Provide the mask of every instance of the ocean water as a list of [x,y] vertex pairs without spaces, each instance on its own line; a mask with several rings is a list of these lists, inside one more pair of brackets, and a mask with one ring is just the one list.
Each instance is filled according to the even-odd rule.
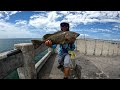
[[[36,39],[41,40],[37,38],[13,38],[15,39],[0,39],[0,53],[6,52],[7,51],[15,49],[14,48],[14,44],[23,43],[31,43],[31,41],[32,39]],[[9,75],[4,78],[5,79],[19,79],[17,71],[17,69],[15,70],[9,74]],[[40,53],[36,56],[35,55],[34,61],[35,59],[35,63],[36,63],[49,51],[45,50],[44,52]]]
[[0,39],[0,53],[10,50],[13,50],[14,48],[14,44],[21,43],[31,43],[31,40],[34,38],[11,38],[9,39]]

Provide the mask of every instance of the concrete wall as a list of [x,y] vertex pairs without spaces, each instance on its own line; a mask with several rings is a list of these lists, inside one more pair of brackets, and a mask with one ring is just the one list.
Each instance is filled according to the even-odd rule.
[[86,54],[89,55],[93,55],[95,46],[95,41],[91,40],[86,40]]
[[[94,47],[95,51],[95,55],[101,55],[101,54],[102,50],[101,52],[103,43],[100,41],[96,40],[95,43],[95,49]],[[99,43],[98,44],[98,42],[99,42]]]
[[85,40],[81,40],[83,39],[75,41],[77,42],[77,47],[76,45],[77,49],[78,51],[79,49],[80,53],[85,54]]
[[112,55],[113,56],[120,55],[120,45],[116,44],[112,44],[110,41],[98,40],[94,39],[96,40],[88,39],[78,39],[76,40],[77,46],[77,50],[81,51],[79,52],[86,55],[94,55],[101,56],[99,55],[105,56],[109,56],[107,55],[111,56]]
[[37,54],[42,52],[46,50],[47,49],[51,49],[49,48],[44,44],[43,44],[36,49],[34,47],[32,43],[18,43],[20,44],[15,44],[14,47],[15,49],[11,51],[4,53],[3,52],[0,56],[0,79],[2,79],[6,77],[8,75],[14,70],[17,69],[18,75],[20,80],[21,79],[35,79],[37,78],[37,74],[38,70],[40,70],[43,65],[48,59],[52,52],[54,53],[52,49],[47,51],[49,52],[40,60],[35,64],[34,58]]
[[119,49],[117,50],[117,54],[120,55],[120,43],[118,46]]

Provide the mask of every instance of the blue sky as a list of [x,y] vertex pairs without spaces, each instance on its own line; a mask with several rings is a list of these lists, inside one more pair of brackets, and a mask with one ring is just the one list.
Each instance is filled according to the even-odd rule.
[[60,30],[59,24],[65,21],[70,23],[70,30],[73,31],[77,32],[81,34],[80,37],[83,38],[84,36],[84,34],[87,38],[106,39],[115,40],[119,40],[120,38],[120,11],[0,11],[0,38],[40,38],[44,35],[50,33],[56,32],[56,31]]

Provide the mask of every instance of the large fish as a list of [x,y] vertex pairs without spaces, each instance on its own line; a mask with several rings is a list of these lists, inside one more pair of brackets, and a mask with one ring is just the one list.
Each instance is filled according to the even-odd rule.
[[35,48],[38,48],[43,42],[44,44],[46,40],[51,40],[52,42],[52,44],[61,44],[70,43],[74,43],[76,39],[80,34],[75,32],[69,31],[60,31],[56,32],[52,34],[47,34],[43,36],[43,40],[42,41],[38,40],[31,40]]

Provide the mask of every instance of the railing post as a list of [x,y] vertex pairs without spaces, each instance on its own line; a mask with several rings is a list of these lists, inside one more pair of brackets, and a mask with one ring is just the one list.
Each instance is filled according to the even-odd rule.
[[57,54],[58,53],[59,45],[57,45],[57,46],[54,50],[53,48],[54,52],[55,53]]
[[49,47],[48,50],[48,52],[53,50],[52,49],[52,48]]
[[19,43],[21,44],[16,44],[14,45],[15,49],[20,49],[22,51],[23,59],[23,63],[24,63],[23,67],[21,67],[17,69],[18,73],[20,79],[36,79],[37,77],[37,75],[35,67],[35,63],[34,58],[35,54],[33,44],[31,43]]
[[52,54],[57,53],[56,49],[54,49],[50,47],[48,48],[48,52],[51,52]]

